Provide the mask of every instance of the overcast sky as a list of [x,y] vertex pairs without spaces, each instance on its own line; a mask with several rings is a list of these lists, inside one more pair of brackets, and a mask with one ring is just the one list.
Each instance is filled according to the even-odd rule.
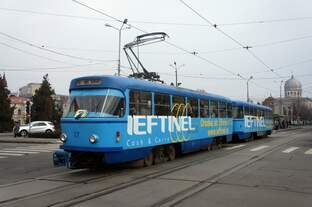
[[[225,0],[184,0],[190,6],[209,21],[243,45],[254,47],[249,50],[261,60],[257,60],[246,50],[214,28],[178,0],[159,0],[155,1],[133,0],[129,1],[121,0],[80,0],[84,3],[118,19],[128,18],[130,24],[149,32],[166,32],[170,37],[166,40],[190,52],[197,52],[199,57],[184,52],[163,42],[139,48],[139,57],[148,70],[160,73],[162,79],[169,83],[174,81],[174,71],[169,65],[176,61],[178,65],[186,65],[179,70],[179,79],[184,87],[194,89],[203,89],[209,92],[244,100],[246,99],[246,81],[234,76],[238,73],[247,78],[253,75],[254,79],[250,84],[250,95],[253,100],[260,101],[269,95],[278,96],[281,80],[287,80],[292,74],[303,83],[304,96],[312,96],[310,92],[312,88],[311,56],[312,46],[312,2],[305,0],[237,0],[233,1]],[[41,82],[43,74],[49,73],[50,81],[57,94],[67,94],[70,80],[79,76],[92,75],[114,74],[117,70],[118,44],[118,32],[104,24],[120,27],[120,23],[84,7],[70,0],[1,0],[0,7],[0,72],[6,71],[9,88],[13,92],[30,82]],[[126,44],[142,33],[134,28],[122,31],[122,45]],[[41,50],[26,43],[31,43],[59,53],[59,54]],[[122,65],[128,66],[125,56],[122,52]],[[225,68],[225,71],[209,63],[209,60]],[[131,72],[125,67],[121,73],[125,75]],[[269,68],[274,69],[276,73],[268,72]],[[255,21],[265,21],[262,23],[250,23]]]

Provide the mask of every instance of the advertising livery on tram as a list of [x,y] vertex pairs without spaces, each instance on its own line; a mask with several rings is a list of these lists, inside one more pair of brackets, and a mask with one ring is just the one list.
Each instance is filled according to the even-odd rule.
[[139,160],[144,160],[144,165],[148,166],[168,160],[174,160],[177,154],[185,153],[203,149],[208,149],[214,145],[219,146],[223,143],[230,142],[234,139],[247,139],[259,136],[265,136],[271,133],[272,127],[271,109],[263,106],[232,100],[225,97],[197,91],[165,85],[136,79],[112,76],[90,76],[72,80],[70,86],[70,98],[68,106],[61,121],[62,132],[61,139],[63,143],[60,149],[53,154],[54,165],[66,165],[70,168],[78,168],[100,163],[111,164]]

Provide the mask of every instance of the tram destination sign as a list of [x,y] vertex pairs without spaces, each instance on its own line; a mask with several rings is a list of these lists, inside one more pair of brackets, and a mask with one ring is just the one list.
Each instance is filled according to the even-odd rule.
[[99,79],[84,79],[82,80],[78,80],[76,84],[78,86],[90,86],[95,85],[99,85],[103,82]]

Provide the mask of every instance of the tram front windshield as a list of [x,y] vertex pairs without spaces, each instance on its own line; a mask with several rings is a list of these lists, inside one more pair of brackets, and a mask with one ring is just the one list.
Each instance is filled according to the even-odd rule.
[[73,117],[77,118],[77,113],[82,112],[79,118],[101,118],[106,117],[108,118],[121,117],[124,115],[125,105],[125,101],[123,93],[121,91],[112,89],[100,89],[95,90],[95,89],[89,90],[79,90],[71,92],[69,101],[67,105],[67,109],[64,112],[64,116],[62,117],[69,118]]

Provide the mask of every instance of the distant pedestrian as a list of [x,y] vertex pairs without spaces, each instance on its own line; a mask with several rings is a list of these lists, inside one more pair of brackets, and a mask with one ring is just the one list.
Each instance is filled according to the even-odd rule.
[[18,122],[16,122],[13,128],[14,137],[17,137],[19,131],[20,123]]

